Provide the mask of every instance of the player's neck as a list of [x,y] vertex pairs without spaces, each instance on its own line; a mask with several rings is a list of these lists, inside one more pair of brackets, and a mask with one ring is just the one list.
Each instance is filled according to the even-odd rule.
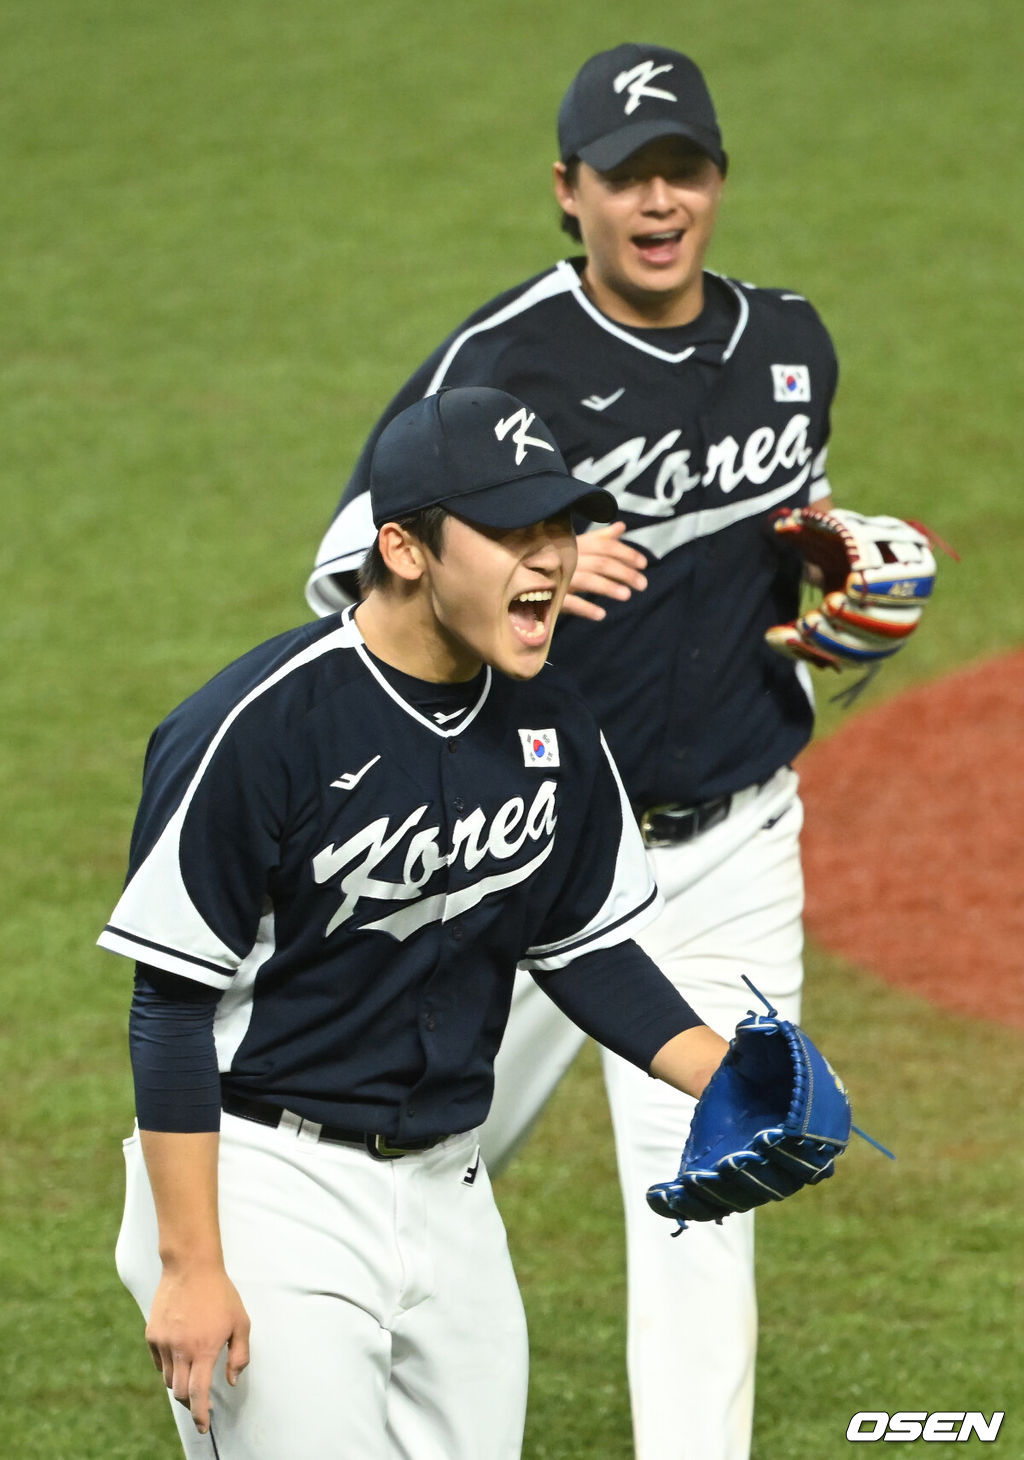
[[588,261],[580,277],[584,292],[593,304],[611,321],[634,328],[671,328],[689,324],[701,314],[705,300],[703,278],[702,274],[684,290],[668,293],[625,292],[613,287],[598,275]]
[[367,648],[375,657],[402,673],[429,683],[464,683],[474,679],[481,669],[483,661],[458,641],[445,634],[425,605],[422,595],[406,594],[399,589],[391,592],[373,591],[356,609],[354,617]]

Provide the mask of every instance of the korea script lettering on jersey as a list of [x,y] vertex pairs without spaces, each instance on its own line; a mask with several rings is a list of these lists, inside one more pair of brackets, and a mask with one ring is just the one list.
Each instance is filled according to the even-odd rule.
[[[364,931],[382,931],[402,941],[427,923],[458,915],[488,897],[530,877],[548,858],[553,848],[557,817],[554,781],[543,781],[529,807],[522,796],[510,797],[489,819],[480,805],[453,823],[448,851],[441,853],[442,828],[438,825],[419,826],[429,809],[425,802],[409,813],[393,831],[390,818],[381,818],[361,828],[341,844],[325,847],[311,861],[317,883],[336,882],[342,894],[342,902],[326,928],[327,935],[354,917],[362,899],[409,903],[399,911],[362,924]],[[427,896],[422,892],[440,872],[459,864],[472,873],[487,861],[501,863],[517,858],[527,842],[540,843],[539,850],[512,870],[484,876],[452,896],[445,890]],[[403,854],[401,880],[388,880],[373,875],[397,848]]]
[[[517,961],[541,973],[629,936],[656,912],[657,895],[619,779],[590,714],[570,687],[546,670],[533,684],[517,684],[484,670],[464,711],[438,724],[407,701],[367,653],[349,610],[344,617],[304,626],[245,655],[170,715],[151,740],[126,888],[99,942],[111,950],[223,990],[215,1028],[221,1070],[239,1087],[302,1102],[313,1118],[349,1123],[369,1107],[392,1107],[413,1075],[428,1088],[464,1090],[468,1125],[487,1110],[491,1059],[500,1039]],[[562,753],[525,763],[522,734],[543,735]],[[422,1096],[407,1131],[469,1127],[432,1124],[430,1100]],[[417,1015],[431,1012],[429,1047]]]
[[[683,432],[676,428],[649,445],[646,437],[631,437],[598,459],[591,456],[580,460],[573,467],[573,475],[613,492],[622,513],[651,518],[674,518],[684,494],[700,487],[715,487],[727,497],[744,485],[762,486],[783,474],[787,478],[770,493],[772,506],[789,498],[807,482],[811,473],[813,453],[809,443],[810,418],[803,414],[793,414],[779,432],[770,426],[757,426],[741,444],[731,435],[706,447],[703,473],[691,469],[692,448],[674,449]],[[662,554],[699,533],[695,523],[668,532],[661,526],[633,529],[631,541]],[[646,480],[647,492],[632,492],[632,483]],[[758,512],[767,505],[763,498],[754,498]],[[730,516],[728,507],[720,509],[722,523]],[[702,524],[707,535],[710,523]]]

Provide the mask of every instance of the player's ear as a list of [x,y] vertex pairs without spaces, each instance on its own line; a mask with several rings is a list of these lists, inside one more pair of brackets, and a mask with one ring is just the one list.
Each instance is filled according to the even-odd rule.
[[572,216],[576,216],[575,187],[575,168],[571,168],[561,161],[556,161],[553,165],[553,185],[556,198],[561,208]]
[[397,577],[408,582],[415,582],[424,575],[426,562],[422,546],[417,538],[395,522],[382,524],[378,536],[378,545],[381,556],[389,571]]

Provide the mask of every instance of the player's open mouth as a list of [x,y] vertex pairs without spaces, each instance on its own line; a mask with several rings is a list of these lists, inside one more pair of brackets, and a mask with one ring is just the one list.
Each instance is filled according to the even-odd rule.
[[516,596],[509,605],[509,613],[513,630],[517,637],[528,646],[539,646],[546,641],[548,633],[548,619],[554,595],[554,589],[528,591]]
[[634,245],[646,261],[652,263],[670,262],[674,259],[683,236],[683,230],[665,231],[657,233],[633,236],[632,241]]

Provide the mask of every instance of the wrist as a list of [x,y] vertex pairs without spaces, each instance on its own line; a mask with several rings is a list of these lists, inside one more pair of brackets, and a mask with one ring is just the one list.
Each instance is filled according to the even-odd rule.
[[172,1278],[214,1276],[224,1271],[224,1260],[220,1242],[175,1241],[160,1244],[159,1255],[164,1275]]
[[729,1046],[727,1041],[704,1024],[682,1031],[663,1046],[651,1062],[650,1073],[694,1098],[699,1098],[707,1084],[719,1066]]

